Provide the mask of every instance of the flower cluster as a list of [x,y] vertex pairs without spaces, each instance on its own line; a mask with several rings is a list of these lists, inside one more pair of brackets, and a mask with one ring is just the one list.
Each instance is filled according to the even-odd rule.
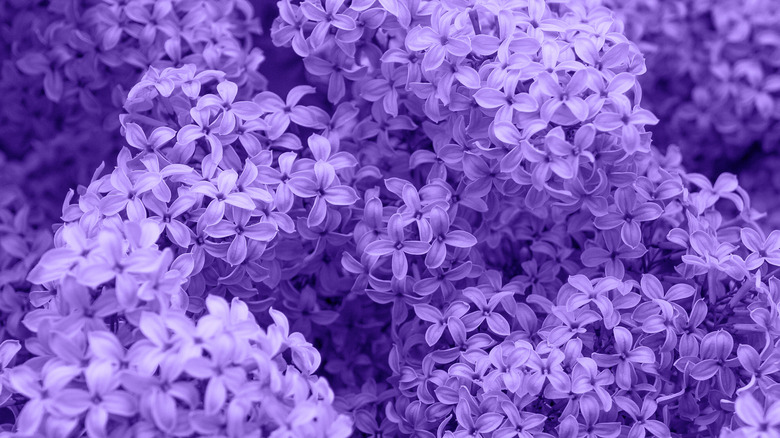
[[774,194],[780,185],[773,177],[763,174],[772,169],[778,152],[776,145],[780,132],[778,121],[778,93],[780,89],[780,71],[777,23],[780,16],[778,5],[772,1],[611,0],[606,2],[625,23],[627,35],[641,47],[647,56],[648,72],[642,80],[647,106],[662,117],[663,122],[652,130],[657,140],[664,144],[676,143],[683,148],[687,166],[715,178],[720,172],[736,169],[742,175],[741,182],[752,192],[759,207],[775,212]]
[[[128,91],[119,120],[124,143],[113,168],[99,167],[89,181],[67,195],[51,248],[37,261],[33,254],[15,269],[34,285],[16,308],[6,343],[0,346],[4,403],[15,415],[11,436],[236,436],[599,437],[776,436],[780,430],[777,418],[780,326],[780,231],[765,232],[748,195],[732,173],[723,173],[714,180],[685,170],[676,146],[659,152],[646,128],[659,120],[643,106],[638,78],[646,70],[641,49],[627,38],[610,10],[591,0],[550,1],[280,0],[269,39],[299,56],[310,80],[283,93],[262,91],[222,66],[190,62],[150,67]],[[1,237],[24,233],[24,213],[9,196]],[[18,258],[32,239],[6,238]]]
[[[6,369],[3,376],[5,393],[19,395],[28,399],[17,415],[16,433],[25,436],[36,435],[40,429],[47,431],[43,436],[66,436],[75,435],[128,437],[164,433],[169,436],[284,437],[348,437],[350,432],[350,419],[332,408],[333,394],[325,380],[312,374],[320,362],[319,353],[297,333],[291,333],[286,317],[274,309],[269,310],[274,322],[262,330],[245,304],[236,298],[230,303],[214,295],[207,297],[205,311],[196,321],[178,311],[140,312],[136,327],[120,323],[111,331],[96,318],[58,318],[89,301],[89,290],[70,281],[62,287],[69,288],[45,309],[33,311],[27,317],[27,325],[37,335],[36,343],[26,345],[34,356],[21,365]],[[21,348],[19,341],[5,341],[0,347],[1,364],[5,369]]]
[[126,93],[150,66],[161,68],[189,63],[208,68],[217,66],[231,79],[252,88],[264,88],[266,80],[256,71],[264,58],[261,50],[251,47],[252,38],[261,31],[247,0],[212,1],[82,1],[29,1],[3,0],[0,4],[0,105],[1,147],[0,160],[4,168],[0,181],[6,186],[35,178],[35,184],[19,184],[31,203],[42,209],[49,222],[54,219],[66,187],[86,182],[94,169],[103,161],[112,162],[121,145],[117,121]]

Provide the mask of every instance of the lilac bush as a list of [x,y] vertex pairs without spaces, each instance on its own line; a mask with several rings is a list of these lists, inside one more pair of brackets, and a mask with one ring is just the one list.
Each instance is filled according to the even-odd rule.
[[[643,54],[608,8],[589,0],[552,1],[280,0],[268,39],[299,57],[308,79],[284,92],[267,91],[227,64],[182,58],[180,63],[152,63],[123,96],[117,132],[124,140],[112,166],[99,166],[88,180],[67,194],[52,238],[45,228],[29,228],[23,193],[0,198],[0,242],[11,256],[1,267],[8,284],[3,291],[4,341],[0,346],[2,405],[8,412],[7,436],[211,436],[604,437],[773,436],[780,435],[777,355],[780,231],[767,231],[736,175],[722,172],[714,181],[681,165],[686,149],[654,147],[648,127],[664,123],[642,105]],[[134,44],[172,39],[158,19],[167,2],[149,2]],[[247,44],[231,52],[237,60],[256,52]],[[242,15],[252,17],[251,7],[241,2]]]

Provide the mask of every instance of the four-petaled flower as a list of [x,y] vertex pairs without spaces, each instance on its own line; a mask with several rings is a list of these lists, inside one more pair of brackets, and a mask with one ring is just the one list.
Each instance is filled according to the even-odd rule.
[[649,347],[643,346],[633,347],[633,337],[628,329],[618,326],[613,329],[615,353],[610,354],[594,353],[592,357],[600,367],[616,367],[615,374],[615,383],[622,389],[629,390],[636,381],[637,377],[635,367],[643,365],[651,365],[655,363],[655,354]]
[[641,223],[654,220],[658,218],[663,214],[663,210],[658,204],[651,202],[641,202],[637,200],[636,192],[633,188],[627,187],[621,187],[615,191],[614,197],[615,203],[608,213],[595,219],[594,223],[596,227],[602,230],[609,230],[620,227],[621,238],[626,244],[632,248],[638,247],[642,239]]
[[431,26],[417,26],[408,32],[405,42],[409,49],[415,51],[425,51],[422,63],[423,70],[431,71],[440,67],[444,61],[447,54],[457,57],[467,56],[471,50],[471,45],[467,36],[456,30],[452,22],[454,16],[443,8],[436,8],[431,16]]
[[397,213],[390,217],[387,227],[388,239],[382,239],[372,242],[366,246],[365,250],[369,255],[381,256],[392,255],[392,271],[395,278],[402,279],[406,277],[408,270],[408,261],[405,255],[425,255],[430,249],[430,244],[419,240],[407,240],[404,230],[404,220],[401,214]]

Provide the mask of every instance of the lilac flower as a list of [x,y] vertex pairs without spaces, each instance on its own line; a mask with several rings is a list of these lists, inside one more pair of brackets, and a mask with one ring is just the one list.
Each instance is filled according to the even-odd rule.
[[140,175],[136,181],[132,182],[124,169],[116,169],[111,178],[111,184],[117,193],[110,194],[101,200],[101,212],[106,215],[111,215],[116,214],[123,210],[127,211],[128,218],[132,220],[139,220],[146,217],[146,210],[141,199],[141,195],[151,190],[155,186],[160,183],[160,176],[151,173]]
[[303,198],[314,198],[314,202],[307,219],[307,223],[309,227],[320,225],[325,221],[328,213],[328,206],[348,206],[353,204],[359,199],[353,188],[340,183],[332,166],[324,162],[317,162],[314,166],[314,181],[302,175],[294,177],[290,180],[290,188],[293,193]]
[[732,254],[736,249],[736,247],[726,242],[721,243],[704,231],[697,231],[690,235],[690,245],[696,254],[688,254],[683,256],[682,259],[686,264],[693,266],[697,274],[707,272],[711,269],[720,270],[725,272],[732,276],[739,278],[743,277],[745,270],[744,261]]
[[615,438],[621,434],[619,423],[613,422],[605,422],[600,420],[600,411],[595,403],[581,403],[580,408],[582,416],[585,421],[585,424],[580,424],[579,428],[580,437],[584,431],[584,437],[589,438]]
[[[589,75],[588,88],[595,92],[584,99],[590,108],[591,113],[600,111],[610,98],[618,98],[635,86],[635,76],[626,72],[622,72],[607,80],[603,75],[592,70],[585,70]],[[577,42],[586,46],[593,45],[587,39],[583,38],[575,42],[575,52],[577,49]],[[622,45],[616,45],[608,53],[613,52],[617,53],[615,48]]]
[[741,344],[737,349],[737,357],[740,364],[750,377],[750,381],[744,386],[736,391],[738,394],[746,391],[755,386],[763,387],[774,384],[774,380],[770,376],[780,370],[780,366],[775,362],[769,350],[762,351],[761,356],[751,345]]
[[459,427],[457,431],[452,435],[456,438],[463,438],[467,437],[482,438],[484,435],[494,431],[500,426],[503,416],[497,413],[484,413],[473,419],[472,409],[469,404],[462,402],[456,406],[455,412]]
[[604,266],[604,271],[607,276],[612,276],[621,279],[625,276],[625,263],[639,258],[646,254],[647,250],[642,243],[633,248],[623,243],[619,232],[610,230],[601,234],[603,245],[594,245],[587,248],[583,252],[581,258],[584,265],[590,267]]
[[25,404],[18,416],[16,423],[17,432],[26,435],[31,435],[35,433],[43,422],[45,416],[50,413],[57,413],[57,407],[61,404],[55,399],[55,394],[66,387],[80,372],[78,368],[60,365],[55,362],[47,362],[39,373],[27,366],[16,367],[9,372],[8,379],[9,386],[18,393],[29,399]]
[[164,230],[170,240],[181,247],[185,248],[189,247],[191,240],[191,231],[182,221],[178,219],[194,206],[197,200],[195,196],[187,195],[178,197],[169,207],[156,198],[150,196],[145,198],[145,206],[157,215],[149,218],[157,221]]
[[520,411],[516,405],[509,402],[505,401],[501,403],[501,410],[507,418],[500,428],[494,431],[493,436],[499,438],[532,438],[541,431],[547,417],[540,414]]
[[457,230],[449,231],[450,225],[450,221],[445,210],[437,206],[431,209],[430,218],[432,237],[432,242],[431,247],[426,256],[426,266],[431,269],[440,267],[443,263],[446,256],[446,246],[450,246],[460,248],[469,248],[477,244],[477,240],[472,235],[465,231]]
[[251,102],[235,102],[238,91],[238,87],[235,83],[228,81],[222,81],[217,87],[218,95],[209,94],[201,97],[198,101],[196,108],[200,109],[209,108],[215,108],[221,111],[221,124],[219,130],[219,134],[224,135],[231,133],[235,128],[239,120],[244,121],[249,121],[259,118],[261,114],[261,110],[258,104]]
[[465,262],[446,270],[446,271],[441,268],[437,268],[429,271],[433,275],[430,277],[426,277],[416,281],[413,287],[414,292],[420,295],[431,295],[440,289],[447,297],[456,291],[454,283],[467,277],[470,273],[473,266],[471,262]]
[[699,382],[708,381],[717,376],[718,387],[728,395],[733,394],[735,390],[736,380],[734,373],[730,368],[734,366],[736,361],[730,358],[733,348],[733,340],[730,334],[721,330],[716,332],[711,332],[704,336],[701,342],[701,347],[700,356],[702,360],[694,364],[690,371],[693,378]]
[[185,144],[204,138],[208,143],[213,160],[217,163],[221,162],[224,152],[223,145],[217,135],[222,125],[222,116],[216,118],[211,120],[210,110],[194,108],[191,108],[190,115],[195,124],[188,124],[182,127],[177,133],[177,142]]
[[423,70],[431,71],[440,67],[448,54],[455,56],[466,56],[471,51],[470,43],[466,35],[461,35],[453,28],[452,15],[446,12],[444,8],[439,7],[434,10],[430,26],[418,26],[410,30],[405,39],[406,47],[413,51],[426,51],[422,63]]
[[212,415],[216,413],[223,407],[227,400],[228,390],[237,394],[242,385],[246,383],[245,371],[240,366],[231,366],[233,352],[231,342],[222,343],[215,341],[206,348],[211,358],[197,357],[188,360],[186,366],[186,372],[192,376],[201,379],[208,379],[204,396],[204,409],[207,415]]
[[775,402],[766,408],[760,404],[751,394],[742,394],[737,399],[735,405],[735,410],[738,417],[745,423],[744,432],[750,436],[754,436],[763,438],[773,436],[777,431],[780,426],[777,415],[780,403]]
[[68,388],[61,390],[56,396],[59,412],[71,417],[77,417],[86,413],[84,421],[88,436],[105,436],[109,415],[114,415],[122,417],[130,417],[136,413],[136,401],[132,395],[119,388],[121,382],[116,377],[115,371],[109,362],[92,362],[84,372],[87,390]]
[[341,101],[344,97],[347,91],[347,80],[360,80],[365,73],[365,69],[356,65],[352,65],[341,52],[337,52],[334,56],[328,57],[334,60],[314,56],[310,56],[304,59],[304,64],[308,72],[322,78],[327,78],[327,93],[328,101],[335,104]]
[[560,349],[552,349],[544,359],[537,352],[533,351],[526,365],[530,369],[530,373],[525,378],[524,385],[527,385],[526,391],[532,395],[539,394],[547,380],[556,389],[560,391],[566,390],[570,385],[569,377],[563,370],[561,365],[565,358],[565,354]]
[[616,73],[616,70],[622,70],[625,66],[629,52],[629,43],[619,43],[612,46],[602,54],[599,53],[599,49],[590,38],[585,37],[574,40],[574,50],[578,57],[595,70],[602,76],[611,80],[618,75],[613,76],[608,73]]
[[324,123],[323,116],[327,119],[327,115],[323,111],[316,107],[299,105],[299,101],[305,96],[316,91],[313,87],[301,85],[293,88],[288,94],[285,102],[276,94],[269,92],[261,92],[252,100],[259,105],[261,110],[266,113],[265,119],[270,129],[267,133],[268,137],[272,140],[278,139],[287,129],[291,122],[301,126],[310,127],[319,127]]
[[90,287],[96,287],[112,280],[116,282],[116,294],[119,301],[124,307],[131,307],[137,300],[136,280],[133,275],[153,272],[156,268],[159,255],[155,250],[143,250],[135,251],[131,254],[126,255],[121,238],[116,232],[102,231],[98,237],[101,247],[88,262],[84,263],[79,271],[79,282]]
[[603,112],[595,117],[593,124],[598,130],[609,132],[620,130],[620,135],[623,141],[623,146],[628,153],[632,153],[641,147],[640,134],[636,127],[638,125],[653,125],[658,123],[658,119],[649,111],[639,108],[632,108],[627,99],[622,98],[613,98],[612,102],[615,107],[615,112]]
[[[772,265],[772,234],[740,230],[764,229],[756,205],[729,173],[714,182],[690,169],[664,137],[670,124],[645,132],[655,118],[636,105],[656,102],[665,92],[642,90],[636,78],[645,70],[643,55],[606,6],[583,0],[552,4],[534,0],[509,9],[462,0],[431,2],[384,0],[261,2],[253,6],[282,9],[272,28],[271,42],[294,46],[307,75],[266,44],[251,6],[244,1],[224,8],[209,0],[134,4],[129,18],[121,1],[111,0],[66,13],[57,6],[0,4],[1,27],[11,36],[31,27],[30,35],[0,46],[11,59],[0,76],[4,149],[2,182],[36,176],[19,197],[0,193],[0,334],[25,340],[15,358],[40,381],[46,366],[75,370],[41,415],[30,434],[69,435],[350,436],[352,415],[360,432],[409,436],[647,436],[751,435],[762,423],[746,419],[732,401],[750,395],[764,408],[774,403],[774,344],[780,330],[778,281]],[[740,119],[764,123],[773,87],[753,62],[732,63],[726,52],[741,52],[746,35],[738,36],[741,46],[712,44],[708,60],[730,60],[713,67],[695,56],[678,68],[712,70],[724,86],[722,94],[697,81],[669,82],[671,90],[693,82],[698,103],[730,99],[746,113],[724,112],[707,124],[714,133],[741,141]],[[81,183],[54,212],[64,224],[46,233],[52,221],[29,215],[42,193]],[[90,156],[118,164],[107,173],[102,165],[78,182],[44,183],[61,162],[76,161],[86,169]],[[17,60],[29,52],[53,54],[37,75],[21,77]],[[17,411],[42,397],[26,397],[10,384],[11,368],[0,396]],[[259,42],[273,69],[286,72],[290,84],[266,84],[256,67],[264,59]],[[63,80],[60,103],[52,105],[41,82],[49,71]],[[667,32],[688,9],[670,8],[656,32]],[[119,410],[92,396],[126,391]],[[721,355],[721,329],[743,344]],[[300,105],[304,96],[332,103],[326,110]],[[123,136],[108,125],[121,105]],[[732,8],[723,7],[712,18],[719,30]],[[265,88],[292,87],[286,102]],[[131,144],[127,149],[94,133],[99,131]],[[70,395],[77,403],[58,409]],[[651,107],[665,117],[674,111]]]
[[651,221],[660,217],[663,211],[657,204],[649,202],[639,203],[636,198],[636,191],[631,188],[625,187],[615,190],[615,204],[606,215],[595,218],[594,224],[600,229],[605,230],[609,230],[620,227],[621,237],[624,243],[632,248],[636,248],[641,243],[642,235],[640,224],[643,222]]
[[474,94],[474,98],[481,108],[489,110],[496,110],[495,120],[498,122],[511,122],[515,111],[526,113],[531,113],[537,111],[539,104],[530,94],[522,92],[516,94],[514,87],[504,86],[504,93],[499,90],[490,88],[481,88]]
[[756,230],[749,228],[743,228],[741,231],[741,239],[743,243],[751,252],[745,260],[747,269],[752,270],[759,268],[765,261],[770,264],[776,266],[780,266],[780,231],[776,230],[771,233],[768,237],[764,238]]
[[697,357],[699,354],[700,343],[706,332],[700,327],[707,316],[707,306],[703,299],[699,299],[694,304],[689,314],[684,314],[680,315],[674,319],[674,325],[676,330],[682,333],[679,340],[679,347],[680,355],[684,357],[687,356]]
[[302,12],[298,5],[294,5],[287,1],[283,1],[277,4],[281,23],[277,28],[275,25],[271,32],[272,39],[275,45],[280,46],[284,46],[290,44],[295,52],[302,57],[308,56],[310,52],[309,46],[305,38],[303,30],[303,26],[307,19]]
[[[642,332],[650,334],[664,333],[664,341],[661,347],[661,351],[669,351],[677,345],[677,340],[678,332],[674,324],[675,320],[674,308],[670,303],[661,299],[655,299],[652,304],[660,310],[660,314],[654,314],[643,321]],[[637,311],[641,308],[637,307]]]
[[462,318],[468,311],[468,304],[461,301],[457,301],[450,304],[443,313],[438,309],[427,304],[418,304],[414,306],[415,314],[422,320],[433,324],[426,329],[425,339],[429,346],[433,346],[440,339],[448,325],[449,318]]
[[43,82],[43,87],[46,97],[54,102],[59,102],[64,91],[64,82],[62,73],[58,67],[68,59],[68,54],[62,50],[53,50],[48,54],[32,52],[20,58],[16,63],[19,70],[28,75],[44,75]]
[[249,224],[252,215],[249,211],[241,209],[234,209],[230,220],[221,220],[215,224],[207,227],[205,231],[207,235],[217,238],[222,238],[233,237],[227,252],[227,256],[226,261],[232,265],[239,265],[246,259],[248,240],[266,244],[274,238],[277,234],[277,228],[273,224],[266,222],[261,222]]
[[580,70],[575,73],[564,86],[561,86],[556,78],[549,74],[543,73],[535,79],[535,86],[538,91],[548,98],[541,106],[540,113],[542,118],[547,121],[551,120],[558,110],[562,107],[567,108],[574,116],[577,120],[582,121],[588,118],[589,110],[585,100],[578,96],[587,86],[587,72],[584,70]]
[[611,354],[594,353],[593,358],[600,367],[611,367],[616,366],[615,377],[615,381],[619,388],[629,390],[636,381],[636,373],[635,366],[645,364],[653,364],[655,361],[655,355],[649,347],[642,346],[636,347],[633,346],[633,338],[631,332],[620,326],[613,328],[613,333],[615,340],[615,353]]
[[488,327],[493,333],[503,336],[508,336],[510,332],[510,327],[509,323],[503,315],[496,310],[497,305],[504,299],[512,296],[511,292],[502,292],[486,297],[483,291],[477,288],[468,288],[463,291],[463,294],[477,309],[465,315],[461,319],[465,326],[467,331],[472,331],[479,327],[483,322],[487,322]]
[[201,219],[206,225],[213,225],[219,223],[224,216],[226,205],[230,205],[244,210],[251,211],[255,210],[255,203],[248,194],[235,191],[237,188],[238,175],[235,170],[230,169],[219,173],[216,179],[216,185],[211,181],[200,181],[194,184],[191,189],[193,193],[197,193],[205,195],[212,198],[207,207]]
[[668,427],[660,421],[652,419],[657,409],[657,403],[653,400],[646,397],[642,400],[642,404],[641,408],[630,398],[622,396],[616,396],[614,402],[636,422],[630,427],[629,436],[645,437],[648,432],[654,436],[659,438],[670,437],[671,435]]
[[390,217],[387,227],[388,239],[381,239],[373,242],[367,245],[365,250],[369,255],[380,256],[392,255],[392,271],[395,278],[402,279],[407,275],[408,267],[407,254],[416,255],[422,255],[427,253],[430,249],[430,244],[417,240],[406,240],[405,233],[403,227],[403,219],[401,215],[397,213]]
[[300,9],[306,18],[317,23],[310,36],[310,42],[313,47],[318,47],[322,45],[331,27],[347,31],[355,29],[356,25],[354,19],[348,15],[339,12],[345,0],[325,0],[325,4],[323,8],[320,1],[315,2],[304,2],[300,5]]
[[619,315],[615,312],[613,304],[608,295],[609,291],[614,290],[620,286],[620,281],[613,277],[608,277],[600,279],[594,282],[583,275],[580,274],[569,277],[568,284],[579,292],[571,296],[567,302],[567,310],[572,311],[593,303],[599,310],[603,318],[607,328],[613,328],[619,321]]
[[171,13],[173,7],[171,2],[167,1],[163,1],[154,4],[151,12],[143,5],[139,3],[130,3],[124,8],[124,12],[130,20],[143,25],[143,29],[139,33],[138,38],[142,45],[150,45],[154,40],[158,29],[170,37],[176,33],[176,29],[172,22],[164,19]]
[[167,127],[159,127],[154,129],[151,134],[147,137],[142,128],[138,125],[134,123],[129,123],[125,125],[126,132],[125,137],[129,145],[147,153],[154,152],[158,150],[163,145],[176,136],[176,132],[172,129]]
[[520,145],[523,156],[530,162],[535,164],[531,173],[531,181],[537,189],[542,190],[547,182],[554,174],[566,180],[574,178],[577,172],[577,165],[576,158],[570,154],[572,149],[571,145],[563,140],[564,133],[559,126],[546,133],[544,145],[546,150],[542,151],[537,149],[528,142],[524,140]]

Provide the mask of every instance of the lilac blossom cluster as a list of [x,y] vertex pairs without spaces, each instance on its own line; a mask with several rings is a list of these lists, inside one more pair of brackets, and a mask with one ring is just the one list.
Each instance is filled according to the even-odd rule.
[[93,170],[103,161],[112,162],[121,147],[117,121],[126,93],[150,66],[157,68],[193,64],[206,68],[218,66],[232,80],[252,88],[264,88],[266,80],[256,71],[264,58],[260,50],[252,47],[252,38],[261,32],[251,6],[246,0],[204,1],[89,0],[85,1],[59,0],[44,1],[2,0],[0,4],[0,143],[0,161],[5,169],[0,179],[4,186],[35,178],[36,184],[20,184],[20,188],[38,209],[42,209],[49,223],[55,218],[62,200],[62,186],[69,187],[88,181]]
[[[38,260],[23,249],[46,245],[46,236],[31,240],[21,194],[0,198],[1,243],[14,261],[0,266],[11,280],[3,291],[4,341],[0,346],[2,404],[15,416],[5,436],[104,436],[441,437],[771,437],[780,434],[777,343],[780,332],[780,231],[764,232],[748,195],[729,172],[712,179],[684,170],[677,147],[659,153],[646,129],[659,120],[641,105],[642,90],[636,79],[646,70],[641,50],[622,33],[622,23],[596,1],[408,0],[280,0],[270,39],[300,56],[310,79],[282,96],[237,79],[219,65],[188,63],[151,68],[127,91],[119,121],[124,142],[113,168],[98,167],[90,181],[67,194],[51,248]],[[327,105],[308,105],[310,95],[325,96]]]
[[757,204],[766,209],[776,208],[775,195],[780,183],[772,171],[778,160],[778,141],[780,137],[780,107],[778,99],[780,87],[780,34],[777,27],[780,11],[777,3],[770,0],[729,1],[714,0],[610,0],[606,2],[625,23],[627,36],[639,45],[647,57],[648,73],[641,79],[647,106],[664,121],[653,130],[656,140],[663,144],[677,143],[683,150],[687,167],[714,177],[724,170],[736,171],[742,176],[741,181],[754,195]]

